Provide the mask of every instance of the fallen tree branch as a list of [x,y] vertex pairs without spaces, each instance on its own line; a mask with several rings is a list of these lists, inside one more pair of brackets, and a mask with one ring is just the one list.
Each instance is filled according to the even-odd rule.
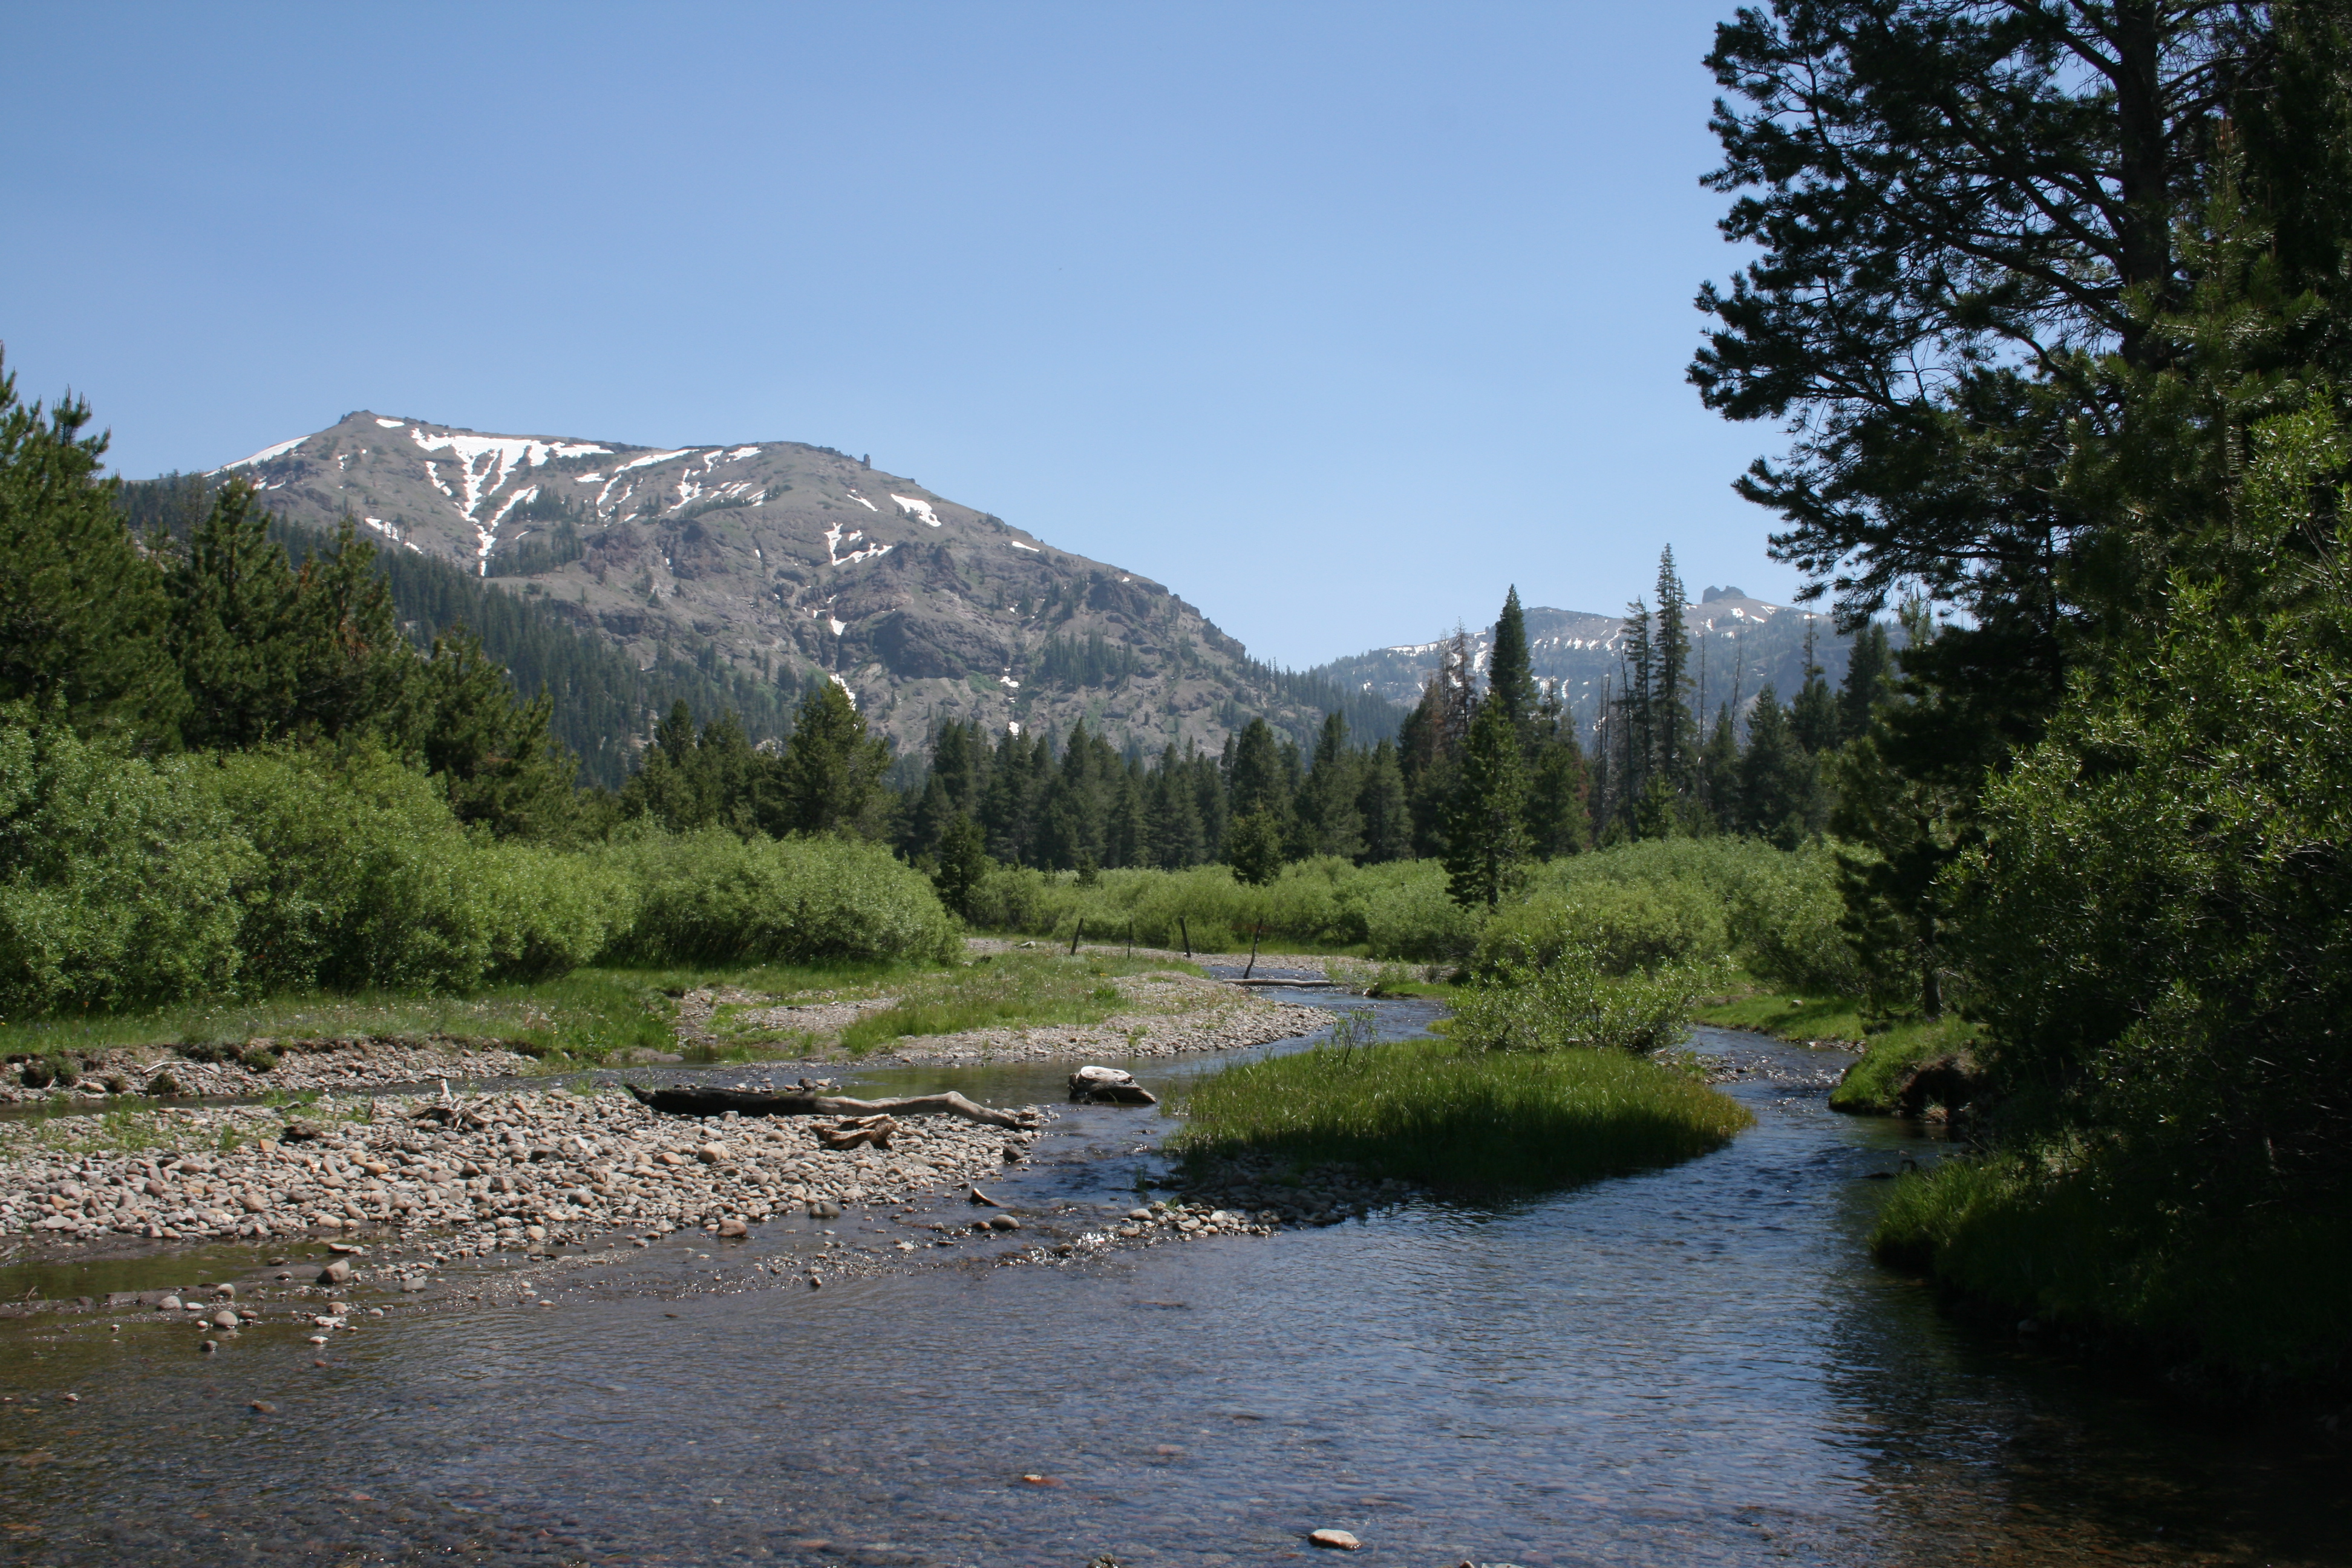
[[1036,1125],[1035,1120],[982,1106],[952,1090],[938,1094],[877,1100],[803,1092],[777,1094],[681,1086],[648,1091],[633,1083],[624,1085],[639,1102],[661,1113],[709,1117],[733,1111],[744,1117],[782,1115],[848,1116],[949,1114],[982,1124],[1024,1131]]

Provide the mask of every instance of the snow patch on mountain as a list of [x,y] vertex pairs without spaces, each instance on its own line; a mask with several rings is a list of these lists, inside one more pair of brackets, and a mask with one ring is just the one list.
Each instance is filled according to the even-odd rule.
[[213,472],[221,473],[247,467],[266,464],[295,449],[310,438],[306,436],[272,445],[236,461],[226,465]]
[[549,442],[532,438],[446,432],[429,437],[422,427],[410,428],[411,438],[425,452],[449,451],[459,460],[466,493],[460,513],[473,521],[483,500],[498,492],[520,468],[541,466],[551,458],[610,454],[610,447],[586,443]]
[[877,543],[843,554],[842,547],[845,544],[855,545],[864,535],[861,530],[845,531],[839,524],[828,528],[823,536],[827,545],[829,564],[837,566],[850,564],[871,559],[877,559],[895,547],[892,543]]
[[899,495],[894,492],[889,497],[902,510],[935,529],[943,526],[928,500]]

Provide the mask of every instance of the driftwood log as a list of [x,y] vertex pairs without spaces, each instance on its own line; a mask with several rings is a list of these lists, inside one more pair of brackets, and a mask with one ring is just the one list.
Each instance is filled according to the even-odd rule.
[[866,1146],[887,1151],[890,1145],[890,1139],[899,1129],[898,1123],[886,1113],[869,1116],[845,1119],[834,1128],[817,1130],[817,1139],[824,1148],[835,1151],[846,1151]]
[[1019,1115],[982,1106],[954,1091],[874,1101],[809,1092],[771,1093],[684,1086],[647,1090],[633,1083],[624,1085],[640,1103],[662,1113],[704,1117],[719,1116],[731,1110],[744,1117],[787,1115],[837,1116],[852,1117],[948,1114],[987,1125],[1026,1131],[1036,1123]]

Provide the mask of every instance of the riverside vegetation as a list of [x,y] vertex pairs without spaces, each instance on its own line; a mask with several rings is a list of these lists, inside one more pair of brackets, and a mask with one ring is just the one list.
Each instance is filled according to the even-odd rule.
[[[893,759],[832,682],[814,681],[772,753],[724,717],[672,710],[619,792],[581,791],[545,721],[460,632],[411,647],[351,531],[291,570],[239,484],[184,536],[143,550],[126,530],[76,404],[44,417],[0,389],[0,994],[23,1020],[292,991],[517,984],[592,961],[670,963],[936,956],[961,921],[1013,931],[1233,947],[1246,935],[1449,966],[1487,1073],[1618,1042],[1655,1046],[1702,997],[1745,1021],[1870,1035],[1847,1104],[1877,1102],[1912,1059],[1951,1054],[1937,1079],[1977,1147],[1898,1184],[1875,1245],[1994,1312],[2132,1347],[2241,1389],[2341,1389],[2352,1364],[2352,1299],[2311,1267],[2352,1225],[2352,1148],[2342,1136],[2352,901],[2352,593],[2343,553],[2352,448],[2352,19],[2332,0],[2242,8],[1891,4],[1749,7],[1717,34],[1726,235],[1756,253],[1732,287],[1701,292],[1709,329],[1691,379],[1727,417],[1787,423],[1790,445],[1738,481],[1783,522],[1771,548],[1828,594],[1854,639],[1844,678],[1694,711],[1684,591],[1670,553],[1622,627],[1622,672],[1589,731],[1530,675],[1516,592],[1505,600],[1483,683],[1458,643],[1394,737],[1361,749],[1336,712],[1307,751],[1249,722],[1224,749],[1123,757],[1096,726],[1052,736],[942,727],[928,759]],[[1440,1052],[1417,1081],[1456,1094]]]

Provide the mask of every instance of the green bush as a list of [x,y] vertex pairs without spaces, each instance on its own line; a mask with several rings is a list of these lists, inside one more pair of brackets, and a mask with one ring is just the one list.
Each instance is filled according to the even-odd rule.
[[240,880],[246,984],[250,990],[450,990],[478,986],[492,971],[500,911],[487,843],[468,837],[426,775],[379,752],[339,758],[288,748],[219,755],[199,769],[199,776],[257,853],[254,868]]
[[1721,946],[1714,952],[1694,952],[1697,959],[1728,954],[1765,984],[1798,990],[1856,994],[1863,980],[1858,963],[1838,924],[1843,910],[1832,850],[1821,843],[1786,851],[1758,839],[1723,837],[1647,840],[1550,862],[1538,873],[1529,899],[1594,897],[1600,888],[1649,888],[1674,900],[1696,900],[1719,911]]
[[1705,887],[1684,881],[1644,883],[1592,879],[1540,894],[1525,903],[1506,909],[1488,921],[1478,944],[1476,970],[1493,973],[1508,968],[1544,969],[1569,952],[1581,954],[1606,975],[1620,976],[1663,968],[1720,962],[1728,952],[1723,901]]
[[639,894],[623,866],[608,857],[565,852],[512,841],[477,846],[470,873],[484,901],[489,921],[490,973],[499,980],[527,981],[551,978],[591,963],[634,927]]
[[158,763],[77,738],[64,724],[40,721],[24,703],[0,709],[0,1005],[13,1015],[140,1005],[235,987],[240,977],[238,885],[257,869],[257,858],[215,801],[191,784],[192,764],[179,759]]
[[745,839],[722,828],[679,836],[647,829],[608,850],[611,863],[634,884],[638,893],[634,920],[610,952],[614,959],[643,963],[723,962],[805,962],[845,958],[946,959],[961,950],[955,928],[927,877],[877,845],[829,838]]
[[2056,1329],[2078,1329],[2137,1341],[2142,1348],[2246,1393],[2342,1388],[2352,1375],[2352,1216],[2340,1203],[2301,1201],[2250,1206],[2185,1198],[2213,1179],[2210,1168],[2187,1168],[2118,1139],[2018,1148],[1945,1162],[1897,1182],[1878,1221],[1872,1246],[1884,1261],[1924,1271],[1973,1299]]
[[1540,967],[1507,963],[1475,978],[1456,995],[1451,1037],[1465,1047],[1486,1049],[1554,1051],[1582,1047],[1647,1053],[1679,1044],[1687,1035],[1687,1021],[1699,987],[1700,972],[1672,966],[1615,977],[1607,973],[1598,953],[1570,948]]
[[1749,974],[1766,984],[1792,992],[1862,995],[1868,982],[1859,956],[1841,924],[1845,912],[1833,849],[1826,844],[1814,844],[1753,862],[1727,895],[1727,927],[1733,952]]
[[1334,856],[1287,864],[1272,882],[1257,887],[1240,882],[1226,866],[1205,866],[1177,871],[1123,869],[1100,872],[1092,885],[1024,868],[996,867],[982,880],[969,907],[977,928],[1068,940],[1080,919],[1097,941],[1124,940],[1131,926],[1137,942],[1163,947],[1179,946],[1188,930],[1195,951],[1231,952],[1247,948],[1253,928],[1264,926],[1268,944],[1292,943],[1313,948],[1364,946],[1375,956],[1427,960],[1466,957],[1475,940],[1475,920],[1446,897],[1444,870],[1435,862],[1406,862],[1360,868]]

